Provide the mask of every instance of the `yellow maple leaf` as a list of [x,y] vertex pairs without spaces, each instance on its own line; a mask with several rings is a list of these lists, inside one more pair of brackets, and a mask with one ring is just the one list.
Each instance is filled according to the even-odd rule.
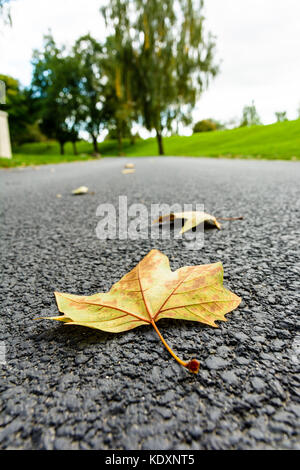
[[181,319],[200,322],[217,328],[216,321],[226,321],[225,315],[237,307],[241,301],[239,297],[223,287],[223,268],[220,262],[208,265],[188,266],[183,267],[173,272],[170,268],[168,257],[158,250],[151,250],[133,269],[112,286],[109,292],[86,296],[75,295],[55,292],[58,308],[64,315],[51,317],[47,319],[62,321],[69,325],[79,325],[94,328],[113,333],[123,332],[144,325],[152,325],[167,349],[178,362],[192,372],[197,373],[199,369],[199,362],[195,359],[185,362],[178,358],[164,340],[155,323],[163,318]]

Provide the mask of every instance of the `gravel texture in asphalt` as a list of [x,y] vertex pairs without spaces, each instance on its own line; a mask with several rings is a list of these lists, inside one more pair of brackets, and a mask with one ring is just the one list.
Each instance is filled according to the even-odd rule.
[[[299,385],[300,333],[297,329],[299,292],[299,232],[300,166],[297,162],[172,158],[111,159],[1,171],[1,260],[2,264],[0,342],[1,405],[0,426],[0,448],[5,449],[119,449],[182,450],[215,449],[299,449],[300,395]],[[194,376],[175,362],[160,341],[152,327],[144,326],[125,333],[111,334],[78,326],[68,327],[62,324],[34,318],[58,314],[53,291],[87,295],[106,291],[145,256],[154,247],[168,255],[173,270],[183,266],[222,261],[224,268],[224,285],[243,299],[239,307],[227,316],[229,322],[219,322],[218,329],[192,322],[161,320],[158,325],[162,334],[178,356],[186,360],[196,356],[201,362],[199,374]],[[153,203],[204,204],[205,211],[217,216],[244,216],[244,220],[222,223],[222,230],[206,229],[204,247],[191,250],[191,243],[181,239],[111,240],[98,240],[95,229],[101,218],[95,214],[100,204],[110,203],[117,207],[120,195],[127,195],[129,205],[141,202],[149,209]],[[88,186],[90,193],[73,197],[71,190],[82,185]],[[127,161],[135,163],[136,173],[124,175],[121,171]]]

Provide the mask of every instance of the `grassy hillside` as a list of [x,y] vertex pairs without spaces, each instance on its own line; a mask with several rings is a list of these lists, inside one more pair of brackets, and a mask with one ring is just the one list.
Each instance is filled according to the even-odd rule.
[[[240,158],[290,159],[300,159],[300,119],[291,121],[264,126],[257,126],[249,128],[245,128],[196,134],[189,137],[173,136],[164,139],[165,155],[199,157],[197,156]],[[66,145],[64,157],[59,155],[59,147],[56,142],[36,144],[25,144],[14,150],[14,156],[11,160],[0,158],[0,166],[5,167],[24,165],[37,165],[47,163],[55,163],[78,160],[86,160],[91,158],[92,148],[91,143],[83,142],[78,143],[78,156],[73,155],[71,143]],[[155,137],[150,139],[137,141],[135,145],[130,145],[129,141],[124,141],[123,153],[127,156],[152,156],[157,155],[157,146]],[[99,145],[100,151],[103,156],[117,156],[117,147],[115,141],[106,141]]]

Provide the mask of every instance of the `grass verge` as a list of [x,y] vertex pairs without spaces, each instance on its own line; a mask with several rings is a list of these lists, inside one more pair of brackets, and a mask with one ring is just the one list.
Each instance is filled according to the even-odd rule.
[[[188,137],[180,136],[173,136],[164,138],[165,156],[214,157],[263,159],[300,160],[300,119],[293,121],[288,121],[265,126],[256,126],[249,128],[242,128],[231,130],[210,132],[192,135]],[[75,161],[85,161],[93,158],[92,153],[92,145],[84,141],[77,143],[78,155],[73,155],[71,143],[65,145],[65,155],[59,155],[59,143],[53,142],[26,144],[14,149],[13,159],[0,158],[0,167],[5,168],[33,165],[52,164]],[[153,156],[157,155],[157,145],[155,137],[144,140],[137,140],[133,146],[126,138],[123,143],[123,152],[125,156],[133,157]],[[113,141],[106,141],[99,144],[99,149],[102,156],[108,157],[117,156],[117,143]]]

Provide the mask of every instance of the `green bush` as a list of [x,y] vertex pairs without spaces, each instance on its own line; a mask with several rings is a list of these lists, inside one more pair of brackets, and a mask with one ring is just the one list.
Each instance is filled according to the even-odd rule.
[[193,133],[196,133],[213,131],[217,130],[217,124],[211,120],[207,119],[207,120],[198,121],[194,126],[193,129]]

